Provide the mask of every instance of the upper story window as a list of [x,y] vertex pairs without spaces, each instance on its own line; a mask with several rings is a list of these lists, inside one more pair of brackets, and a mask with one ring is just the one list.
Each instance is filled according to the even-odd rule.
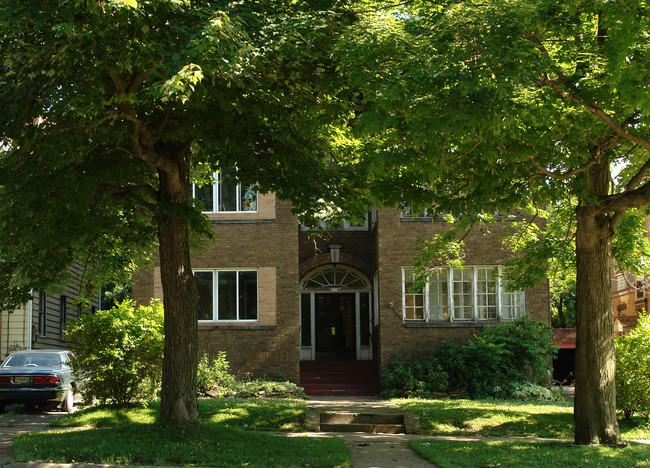
[[258,211],[258,192],[255,184],[247,184],[243,183],[235,184],[223,181],[227,176],[233,173],[236,169],[229,169],[219,173],[215,172],[213,175],[214,184],[200,186],[194,183],[192,185],[192,197],[203,203],[203,212],[212,213],[223,213],[246,212],[252,213]]
[[254,270],[195,270],[194,274],[199,298],[199,312],[198,317],[199,321],[256,321],[258,317],[258,273]]
[[344,219],[338,226],[331,225],[324,221],[319,221],[317,226],[308,226],[302,223],[301,227],[303,231],[307,231],[311,229],[318,228],[330,231],[367,231],[376,224],[377,216],[377,210],[373,208],[365,217],[362,222],[353,222]]
[[411,287],[415,279],[410,268],[403,268],[403,318],[406,322],[410,320],[439,321],[470,321],[509,320],[525,315],[525,296],[523,291],[507,291],[496,273],[497,267],[482,267],[474,266],[461,269],[443,268],[431,274],[423,290],[412,292]]

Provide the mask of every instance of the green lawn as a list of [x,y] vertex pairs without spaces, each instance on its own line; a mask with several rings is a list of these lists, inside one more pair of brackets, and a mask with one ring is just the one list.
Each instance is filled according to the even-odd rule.
[[519,439],[503,441],[474,441],[414,440],[410,442],[410,447],[441,468],[472,467],[538,467],[542,468],[553,467],[583,467],[587,468],[608,467],[650,467],[650,445],[630,443],[626,448],[618,448],[599,446],[572,446],[566,442],[554,441],[536,441]]
[[[528,402],[497,400],[475,400],[453,399],[428,400],[422,399],[393,399],[396,405],[408,411],[419,415],[423,434],[444,435],[461,435],[478,434],[486,436],[515,437],[529,437],[527,436],[573,439],[573,402]],[[650,420],[638,417],[631,421],[621,420],[620,426],[623,439],[650,439]]]
[[[571,402],[538,402],[534,403],[517,401],[444,399],[440,400],[394,399],[394,404],[419,415],[422,426],[421,433],[436,435],[475,435],[501,437],[535,437],[573,439],[573,407]],[[567,441],[545,441],[518,439],[499,441],[478,440],[474,441],[440,440],[411,440],[410,447],[441,468],[454,467],[550,467],[627,467],[650,466],[650,445],[631,443],[625,448],[616,448],[600,446],[575,446]],[[620,420],[621,433],[624,439],[650,439],[650,421],[646,418],[636,418],[630,421]]]
[[155,424],[159,408],[157,404],[125,410],[117,410],[107,407],[92,407],[59,419],[53,425],[62,428],[85,427],[79,430],[63,430],[54,432],[25,434],[14,439],[14,456],[16,461],[51,461],[57,463],[87,463],[110,464],[211,466],[290,467],[306,466],[323,467],[351,466],[350,456],[342,440],[329,438],[289,438],[262,432],[258,430],[294,430],[299,428],[306,408],[302,400],[258,399],[252,400],[217,399],[199,401],[200,424],[185,430]]

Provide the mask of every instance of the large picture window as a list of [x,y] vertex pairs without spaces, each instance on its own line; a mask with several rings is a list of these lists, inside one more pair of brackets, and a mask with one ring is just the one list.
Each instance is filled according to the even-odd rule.
[[403,320],[408,321],[414,320],[435,321],[470,321],[509,320],[525,315],[525,296],[523,291],[507,291],[498,274],[498,267],[469,267],[460,269],[441,268],[430,275],[424,289],[420,291],[412,291],[414,277],[410,268],[403,268]]
[[198,317],[199,321],[256,321],[258,317],[258,284],[257,271],[253,270],[198,270],[194,272],[199,298],[199,310]]
[[203,211],[209,213],[255,212],[258,212],[258,193],[255,184],[235,184],[223,181],[227,176],[232,174],[236,170],[233,169],[213,174],[214,184],[200,185],[192,183],[192,197],[201,202],[203,206]]

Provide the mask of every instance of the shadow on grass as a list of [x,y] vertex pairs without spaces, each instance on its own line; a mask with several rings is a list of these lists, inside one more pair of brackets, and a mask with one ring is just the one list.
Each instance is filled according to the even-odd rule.
[[227,425],[258,430],[273,430],[292,431],[301,429],[306,409],[305,401],[298,399],[209,399],[199,401],[199,411],[201,420],[216,423],[222,423]]
[[467,441],[415,440],[410,443],[413,449],[441,468],[454,467],[496,466],[505,467],[574,467],[579,466],[590,467],[633,467],[650,465],[650,445],[631,444],[624,448],[617,448],[601,446],[576,446],[561,442],[544,442],[520,440],[496,441]]
[[266,466],[270,467],[289,466],[347,466],[350,462],[349,455],[341,439],[287,438],[266,433],[247,431],[218,424],[202,423],[190,429],[180,430],[153,424],[147,426],[129,425],[122,427],[52,433],[36,433],[19,436],[14,443],[14,453],[16,460],[51,460],[57,463],[78,463],[167,465],[228,466]]
[[402,408],[419,415],[422,426],[421,432],[427,434],[447,434],[452,435],[477,434],[496,436],[572,437],[573,425],[572,406],[562,403],[534,403],[510,401],[444,400],[412,400],[396,400]]

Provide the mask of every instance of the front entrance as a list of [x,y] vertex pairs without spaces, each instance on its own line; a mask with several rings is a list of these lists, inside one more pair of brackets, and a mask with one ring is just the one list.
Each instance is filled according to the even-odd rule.
[[315,294],[315,331],[316,339],[315,360],[356,360],[356,339],[355,294]]
[[307,275],[301,283],[301,360],[336,361],[372,360],[372,320],[370,296],[371,289],[369,281],[359,272],[351,268],[338,265],[327,265]]

